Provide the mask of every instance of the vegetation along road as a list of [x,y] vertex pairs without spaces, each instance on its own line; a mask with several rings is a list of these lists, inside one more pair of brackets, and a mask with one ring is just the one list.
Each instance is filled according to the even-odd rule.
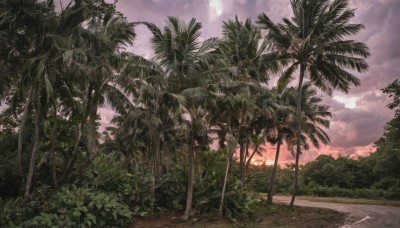
[[[331,209],[348,214],[345,224],[340,228],[348,228],[369,227],[373,228],[388,227],[400,227],[400,207],[388,206],[368,205],[346,204],[323,202],[313,202],[306,200],[296,199],[295,205],[299,206],[312,207],[326,208]],[[290,202],[290,197],[286,196],[275,196],[274,198],[275,202],[288,203]]]

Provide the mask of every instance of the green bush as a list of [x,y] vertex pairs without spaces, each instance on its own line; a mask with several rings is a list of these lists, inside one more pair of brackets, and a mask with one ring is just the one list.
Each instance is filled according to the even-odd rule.
[[264,165],[259,166],[253,165],[254,166],[250,166],[247,175],[247,180],[246,187],[252,191],[257,192],[263,193],[267,193],[268,192],[270,176],[271,175],[272,167]]
[[65,188],[62,189],[51,197],[48,208],[39,215],[24,223],[24,227],[123,227],[130,223],[133,215],[127,206],[119,201],[116,195],[98,191],[86,187],[80,188],[72,187],[71,189]]
[[86,171],[85,176],[86,180],[84,181],[88,187],[102,191],[114,194],[122,201],[135,211],[135,213],[143,215],[148,211],[150,203],[150,178],[148,174],[140,173],[141,172],[133,173],[128,172],[128,169],[124,163],[125,158],[116,153],[111,153],[109,154],[100,154],[93,160],[92,167]]
[[390,188],[384,193],[384,198],[391,200],[400,200],[400,188],[395,186]]
[[225,198],[224,207],[223,207],[225,215],[230,218],[245,219],[253,217],[255,214],[255,208],[256,198],[251,194],[247,192],[241,191],[231,191],[226,194]]
[[384,198],[392,200],[400,200],[400,180],[398,180],[384,193]]
[[379,189],[387,190],[392,187],[396,185],[398,181],[398,179],[397,178],[389,177],[385,177],[380,180],[374,183],[373,187]]
[[368,189],[365,188],[361,189],[354,189],[353,194],[354,195],[349,197],[362,198],[379,198],[383,197],[384,193],[384,191],[383,190],[373,189]]
[[33,217],[38,214],[38,208],[36,202],[26,203],[23,202],[22,198],[10,199],[6,199],[4,200],[0,198],[0,227],[11,227],[17,225],[19,225],[25,221]]
[[186,200],[187,175],[183,167],[179,165],[173,165],[170,169],[159,182],[160,182],[156,187],[155,203],[158,208],[170,209],[175,210],[183,210]]
[[110,154],[100,154],[93,160],[91,169],[88,169],[85,176],[87,177],[90,186],[103,191],[117,193],[123,193],[130,188],[130,176],[119,160],[117,154],[112,153]]
[[373,189],[375,188],[369,189],[364,188],[360,189],[350,189],[342,188],[335,186],[331,187],[323,186],[315,184],[316,185],[309,185],[308,194],[313,195],[324,197],[340,197],[361,198],[382,198],[384,195],[384,191],[380,189]]

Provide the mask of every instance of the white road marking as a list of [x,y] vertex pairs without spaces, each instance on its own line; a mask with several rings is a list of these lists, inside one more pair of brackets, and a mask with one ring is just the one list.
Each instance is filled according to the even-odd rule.
[[368,215],[366,217],[352,224],[355,225],[364,221],[370,218]]

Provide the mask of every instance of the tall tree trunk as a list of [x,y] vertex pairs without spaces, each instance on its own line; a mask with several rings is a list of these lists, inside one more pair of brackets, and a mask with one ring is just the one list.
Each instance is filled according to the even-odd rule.
[[21,124],[19,129],[18,140],[18,150],[17,154],[18,158],[18,164],[19,172],[23,180],[24,183],[25,181],[25,177],[22,165],[22,147],[23,135],[25,130],[26,122],[28,117],[30,104],[32,100],[33,94],[33,88],[31,88],[29,92],[28,98],[25,104],[25,106],[21,121]]
[[228,154],[226,170],[224,180],[223,187],[222,191],[220,204],[219,211],[219,216],[222,217],[223,215],[223,205],[224,199],[226,188],[227,181],[228,177],[229,170],[231,157],[231,153],[229,152]]
[[182,217],[183,220],[186,221],[189,219],[190,214],[192,206],[193,196],[193,192],[195,183],[194,172],[195,174],[194,156],[194,152],[193,143],[191,140],[191,143],[189,147],[189,162],[188,181],[187,195],[186,202],[186,206],[184,214]]
[[228,134],[227,137],[228,147],[227,160],[227,164],[224,181],[221,197],[219,212],[219,214],[222,218],[223,210],[223,205],[226,188],[229,173],[229,169],[230,167],[233,154],[235,151],[237,143],[237,141],[235,137],[232,136],[234,135]]
[[246,170],[248,170],[251,163],[251,161],[254,156],[257,152],[261,143],[258,143],[252,153],[248,160],[247,159],[246,166]]
[[242,186],[242,188],[245,184],[247,172],[246,165],[246,158],[248,157],[249,153],[249,148],[250,144],[249,140],[246,140],[245,143],[245,152],[243,161],[241,169],[242,171],[242,176],[241,174],[242,180],[241,178]]
[[75,162],[77,155],[77,151],[82,138],[83,131],[88,117],[91,109],[92,97],[92,91],[94,86],[90,85],[88,90],[86,107],[85,110],[84,115],[79,126],[77,139],[76,140],[72,154],[72,157],[68,162],[62,176],[61,175],[60,181],[63,182],[67,179],[71,170],[73,165]]
[[[34,146],[32,150],[29,168],[27,176],[26,186],[25,191],[24,198],[27,199],[30,197],[30,193],[32,184],[32,180],[36,161],[37,155],[39,149],[40,139],[40,129],[41,125],[40,123],[41,119],[40,114],[41,113],[36,113],[35,118],[35,131],[34,142]],[[41,111],[39,110],[37,110],[37,112]]]
[[290,206],[293,207],[294,205],[295,198],[298,190],[298,183],[299,163],[299,159],[301,148],[301,142],[302,122],[302,103],[301,105],[302,99],[302,87],[305,71],[305,66],[302,64],[300,68],[300,75],[299,82],[297,90],[297,122],[298,120],[297,127],[297,141],[296,148],[295,169],[294,184],[293,191]]
[[273,169],[270,178],[270,184],[268,192],[267,203],[271,204],[273,199],[273,191],[275,187],[275,182],[277,169],[279,157],[281,141],[279,137],[278,141],[275,158]]
[[244,167],[245,161],[245,144],[244,140],[240,140],[240,165],[239,163],[240,169],[240,176],[241,184],[240,182],[241,187],[243,187],[245,180],[245,170],[244,172],[245,165]]
[[54,188],[57,192],[58,188],[58,183],[56,169],[56,153],[55,149],[56,133],[56,126],[54,122],[54,126],[52,128],[51,142],[52,146],[51,145],[52,155],[52,177]]
[[156,183],[155,178],[156,180],[155,173],[156,168],[155,165],[155,158],[154,154],[152,160],[151,158],[151,163],[150,167],[151,171],[151,184],[150,188],[151,192],[151,197],[150,206],[151,214],[155,213],[154,212],[155,194]]
[[89,113],[87,127],[88,131],[87,138],[87,149],[89,153],[89,158],[94,157],[97,153],[96,147],[97,145],[97,129],[95,123],[97,116],[97,107],[98,99],[100,95],[99,90],[95,89],[91,100],[91,104],[89,109]]
[[152,144],[150,150],[151,152],[152,150],[151,169],[151,203],[150,203],[152,215],[154,211],[155,195],[156,185],[156,181],[161,174],[159,167],[160,165],[161,167],[160,158],[159,159],[161,150],[160,145],[161,140],[159,135],[158,135],[152,140]]

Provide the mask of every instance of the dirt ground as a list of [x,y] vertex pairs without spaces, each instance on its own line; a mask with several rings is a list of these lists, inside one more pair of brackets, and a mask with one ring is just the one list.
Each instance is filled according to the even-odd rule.
[[183,213],[173,212],[161,213],[149,216],[136,218],[130,228],[140,228],[144,227],[155,228],[190,228],[188,227],[198,228],[202,227],[221,228],[235,227],[242,228],[247,227],[251,228],[266,227],[307,227],[312,228],[323,227],[329,228],[338,227],[345,223],[346,214],[327,209],[295,207],[294,209],[290,209],[287,205],[264,205],[263,211],[258,213],[253,218],[242,221],[237,221],[227,218],[220,219],[216,213],[202,214],[193,216],[188,222],[181,221],[180,217]]

